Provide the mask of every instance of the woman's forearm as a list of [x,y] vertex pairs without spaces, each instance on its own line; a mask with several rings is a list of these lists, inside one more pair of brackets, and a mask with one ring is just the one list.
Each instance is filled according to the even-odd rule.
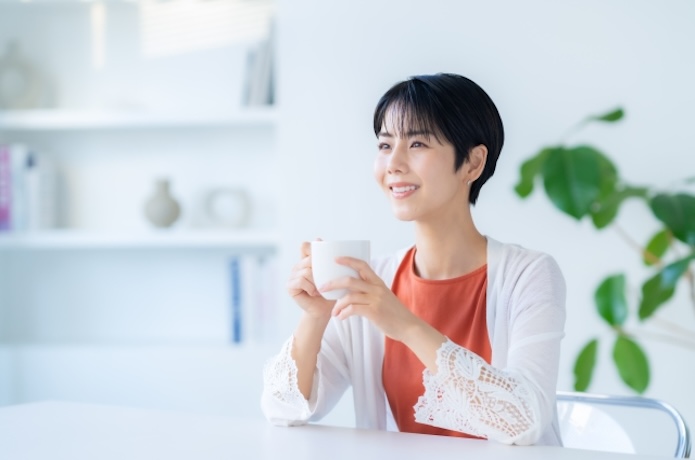
[[316,367],[318,354],[320,350],[322,338],[330,318],[330,314],[323,317],[315,317],[305,313],[301,318],[299,323],[294,333],[293,347],[291,351],[291,355],[297,366],[297,381],[299,390],[308,401],[311,394],[313,383],[313,378]]
[[437,373],[437,362],[436,364],[437,351],[447,339],[444,335],[424,321],[417,318],[400,339],[412,351],[431,373]]

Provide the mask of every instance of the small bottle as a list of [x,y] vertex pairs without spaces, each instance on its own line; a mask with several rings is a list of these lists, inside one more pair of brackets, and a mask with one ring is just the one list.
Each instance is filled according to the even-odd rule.
[[155,193],[145,202],[145,214],[147,218],[154,226],[162,228],[169,227],[174,224],[180,215],[181,207],[171,194],[170,189],[170,181],[167,179],[157,179],[155,186]]

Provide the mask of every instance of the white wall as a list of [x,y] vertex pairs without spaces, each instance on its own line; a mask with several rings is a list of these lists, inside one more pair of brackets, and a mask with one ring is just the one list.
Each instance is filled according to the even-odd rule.
[[[0,345],[0,406],[10,404],[13,400],[13,390],[14,380],[12,377],[13,372],[14,356],[13,350],[9,347]],[[5,281],[9,275],[10,265],[7,258],[0,257],[0,340],[5,341],[9,332],[8,318],[9,316],[9,290],[5,288]]]
[[[32,4],[17,2],[3,2],[0,32],[0,53],[4,54],[4,47],[8,40],[19,41],[21,54],[35,65],[45,83],[42,102],[48,106],[72,109],[112,109],[165,112],[185,109],[197,113],[215,113],[238,105],[241,100],[244,76],[240,69],[245,63],[245,42],[220,35],[218,26],[225,18],[201,23],[201,16],[191,9],[192,18],[187,22],[180,17],[160,16],[161,23],[157,25],[156,17],[145,17],[137,2],[114,2],[86,5],[80,2],[39,2]],[[152,42],[168,45],[169,51],[165,53],[152,51]],[[203,38],[212,45],[195,47]],[[93,20],[94,16],[103,14],[103,21]],[[189,28],[202,25],[197,31]]]
[[[380,95],[395,82],[414,74],[448,71],[464,74],[482,85],[496,102],[505,122],[507,139],[495,177],[484,187],[474,215],[481,231],[496,238],[549,252],[559,261],[568,282],[566,335],[563,346],[559,389],[571,389],[574,356],[589,338],[612,336],[594,313],[593,292],[599,281],[612,272],[627,270],[634,288],[645,278],[636,256],[612,229],[597,233],[585,222],[577,223],[555,211],[544,196],[537,195],[524,202],[512,192],[521,162],[546,144],[556,142],[574,124],[587,115],[623,106],[628,117],[616,127],[591,127],[571,140],[589,142],[603,148],[616,162],[623,176],[632,183],[664,185],[675,179],[693,175],[695,164],[692,145],[695,63],[691,58],[695,41],[695,4],[685,1],[653,2],[615,1],[611,2],[493,1],[484,2],[432,0],[323,2],[311,0],[281,2],[280,45],[280,93],[283,115],[279,137],[281,172],[286,185],[280,204],[285,241],[283,264],[286,272],[296,258],[299,241],[315,238],[371,238],[376,254],[390,251],[412,242],[410,225],[395,221],[371,178],[371,164],[376,148],[371,126],[372,111]],[[692,352],[645,340],[654,371],[647,395],[671,401],[695,424],[695,398],[691,397]],[[591,390],[597,392],[630,393],[617,378],[610,361],[610,347],[607,341],[600,351],[601,364]],[[631,205],[619,218],[624,230],[641,242],[656,228],[652,218]],[[695,329],[691,306],[683,295],[664,311],[664,316]],[[288,301],[285,329],[289,333],[297,316]]]
[[0,380],[0,406],[10,404],[14,401],[13,387],[15,380],[9,376],[13,373],[14,353],[9,347],[0,347],[0,376],[4,376]]
[[[152,345],[136,344],[132,346],[59,345],[54,347],[24,346],[14,352],[12,364],[15,375],[13,391],[13,403],[34,401],[57,400],[118,405],[226,415],[261,419],[262,415],[259,409],[263,362],[257,358],[272,352],[267,349],[253,347]],[[0,367],[3,358],[0,348]]]

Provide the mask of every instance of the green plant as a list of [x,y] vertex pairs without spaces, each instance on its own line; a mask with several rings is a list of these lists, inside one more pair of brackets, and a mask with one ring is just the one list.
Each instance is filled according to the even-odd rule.
[[[630,308],[626,291],[627,282],[625,273],[611,274],[601,281],[594,294],[596,310],[613,332],[613,361],[623,382],[638,393],[643,393],[648,386],[650,378],[649,360],[640,343],[640,338],[652,338],[695,349],[695,332],[669,323],[655,315],[673,296],[677,286],[682,281],[689,286],[690,299],[695,309],[695,276],[693,270],[695,258],[695,196],[687,192],[687,185],[695,182],[695,177],[678,182],[679,189],[661,190],[656,187],[632,185],[621,177],[616,166],[605,153],[590,145],[567,146],[563,144],[545,147],[521,164],[519,181],[515,187],[516,192],[522,199],[532,195],[536,181],[541,180],[546,195],[557,209],[577,220],[589,218],[597,230],[613,227],[628,243],[639,251],[641,262],[649,268],[650,276],[642,283],[637,308]],[[628,200],[638,200],[648,208],[650,214],[658,221],[660,229],[644,245],[636,244],[616,222],[620,208]],[[596,363],[599,338],[593,337],[581,350],[574,361],[575,390],[584,391],[589,387]],[[588,117],[576,126],[572,133],[591,123],[615,123],[624,118],[624,111],[620,108],[601,115]],[[644,326],[647,321],[659,327],[669,329],[667,334],[650,332]],[[628,325],[628,318],[637,314],[637,328],[631,329]]]

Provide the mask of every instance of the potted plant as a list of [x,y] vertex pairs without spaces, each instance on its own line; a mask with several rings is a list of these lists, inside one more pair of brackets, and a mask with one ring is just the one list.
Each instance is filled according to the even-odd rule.
[[[634,391],[641,394],[647,389],[650,380],[649,361],[640,341],[648,337],[666,340],[677,345],[695,349],[695,332],[679,326],[664,326],[663,321],[655,321],[655,313],[668,304],[677,288],[688,288],[690,301],[695,309],[695,196],[687,190],[688,184],[695,183],[694,177],[677,182],[670,190],[664,190],[654,186],[636,186],[621,177],[617,167],[604,152],[591,145],[568,145],[564,142],[557,145],[546,146],[522,163],[515,191],[523,200],[534,192],[536,183],[541,182],[546,195],[557,210],[577,220],[589,219],[597,230],[614,227],[626,242],[638,250],[637,259],[648,267],[650,275],[642,281],[637,305],[628,305],[626,273],[609,273],[599,284],[594,293],[596,311],[610,328],[613,338],[613,361],[623,382]],[[658,221],[660,229],[642,244],[634,242],[616,222],[620,208],[628,200],[637,200],[645,206],[645,211]],[[577,355],[574,367],[574,389],[584,392],[590,385],[596,363],[599,338],[591,337]],[[624,118],[624,110],[620,108],[601,115],[587,117],[576,126],[573,133],[591,123],[615,123]],[[655,327],[668,327],[668,334],[654,334],[644,327],[648,321]],[[631,328],[627,325],[629,317],[636,314],[638,327]]]

